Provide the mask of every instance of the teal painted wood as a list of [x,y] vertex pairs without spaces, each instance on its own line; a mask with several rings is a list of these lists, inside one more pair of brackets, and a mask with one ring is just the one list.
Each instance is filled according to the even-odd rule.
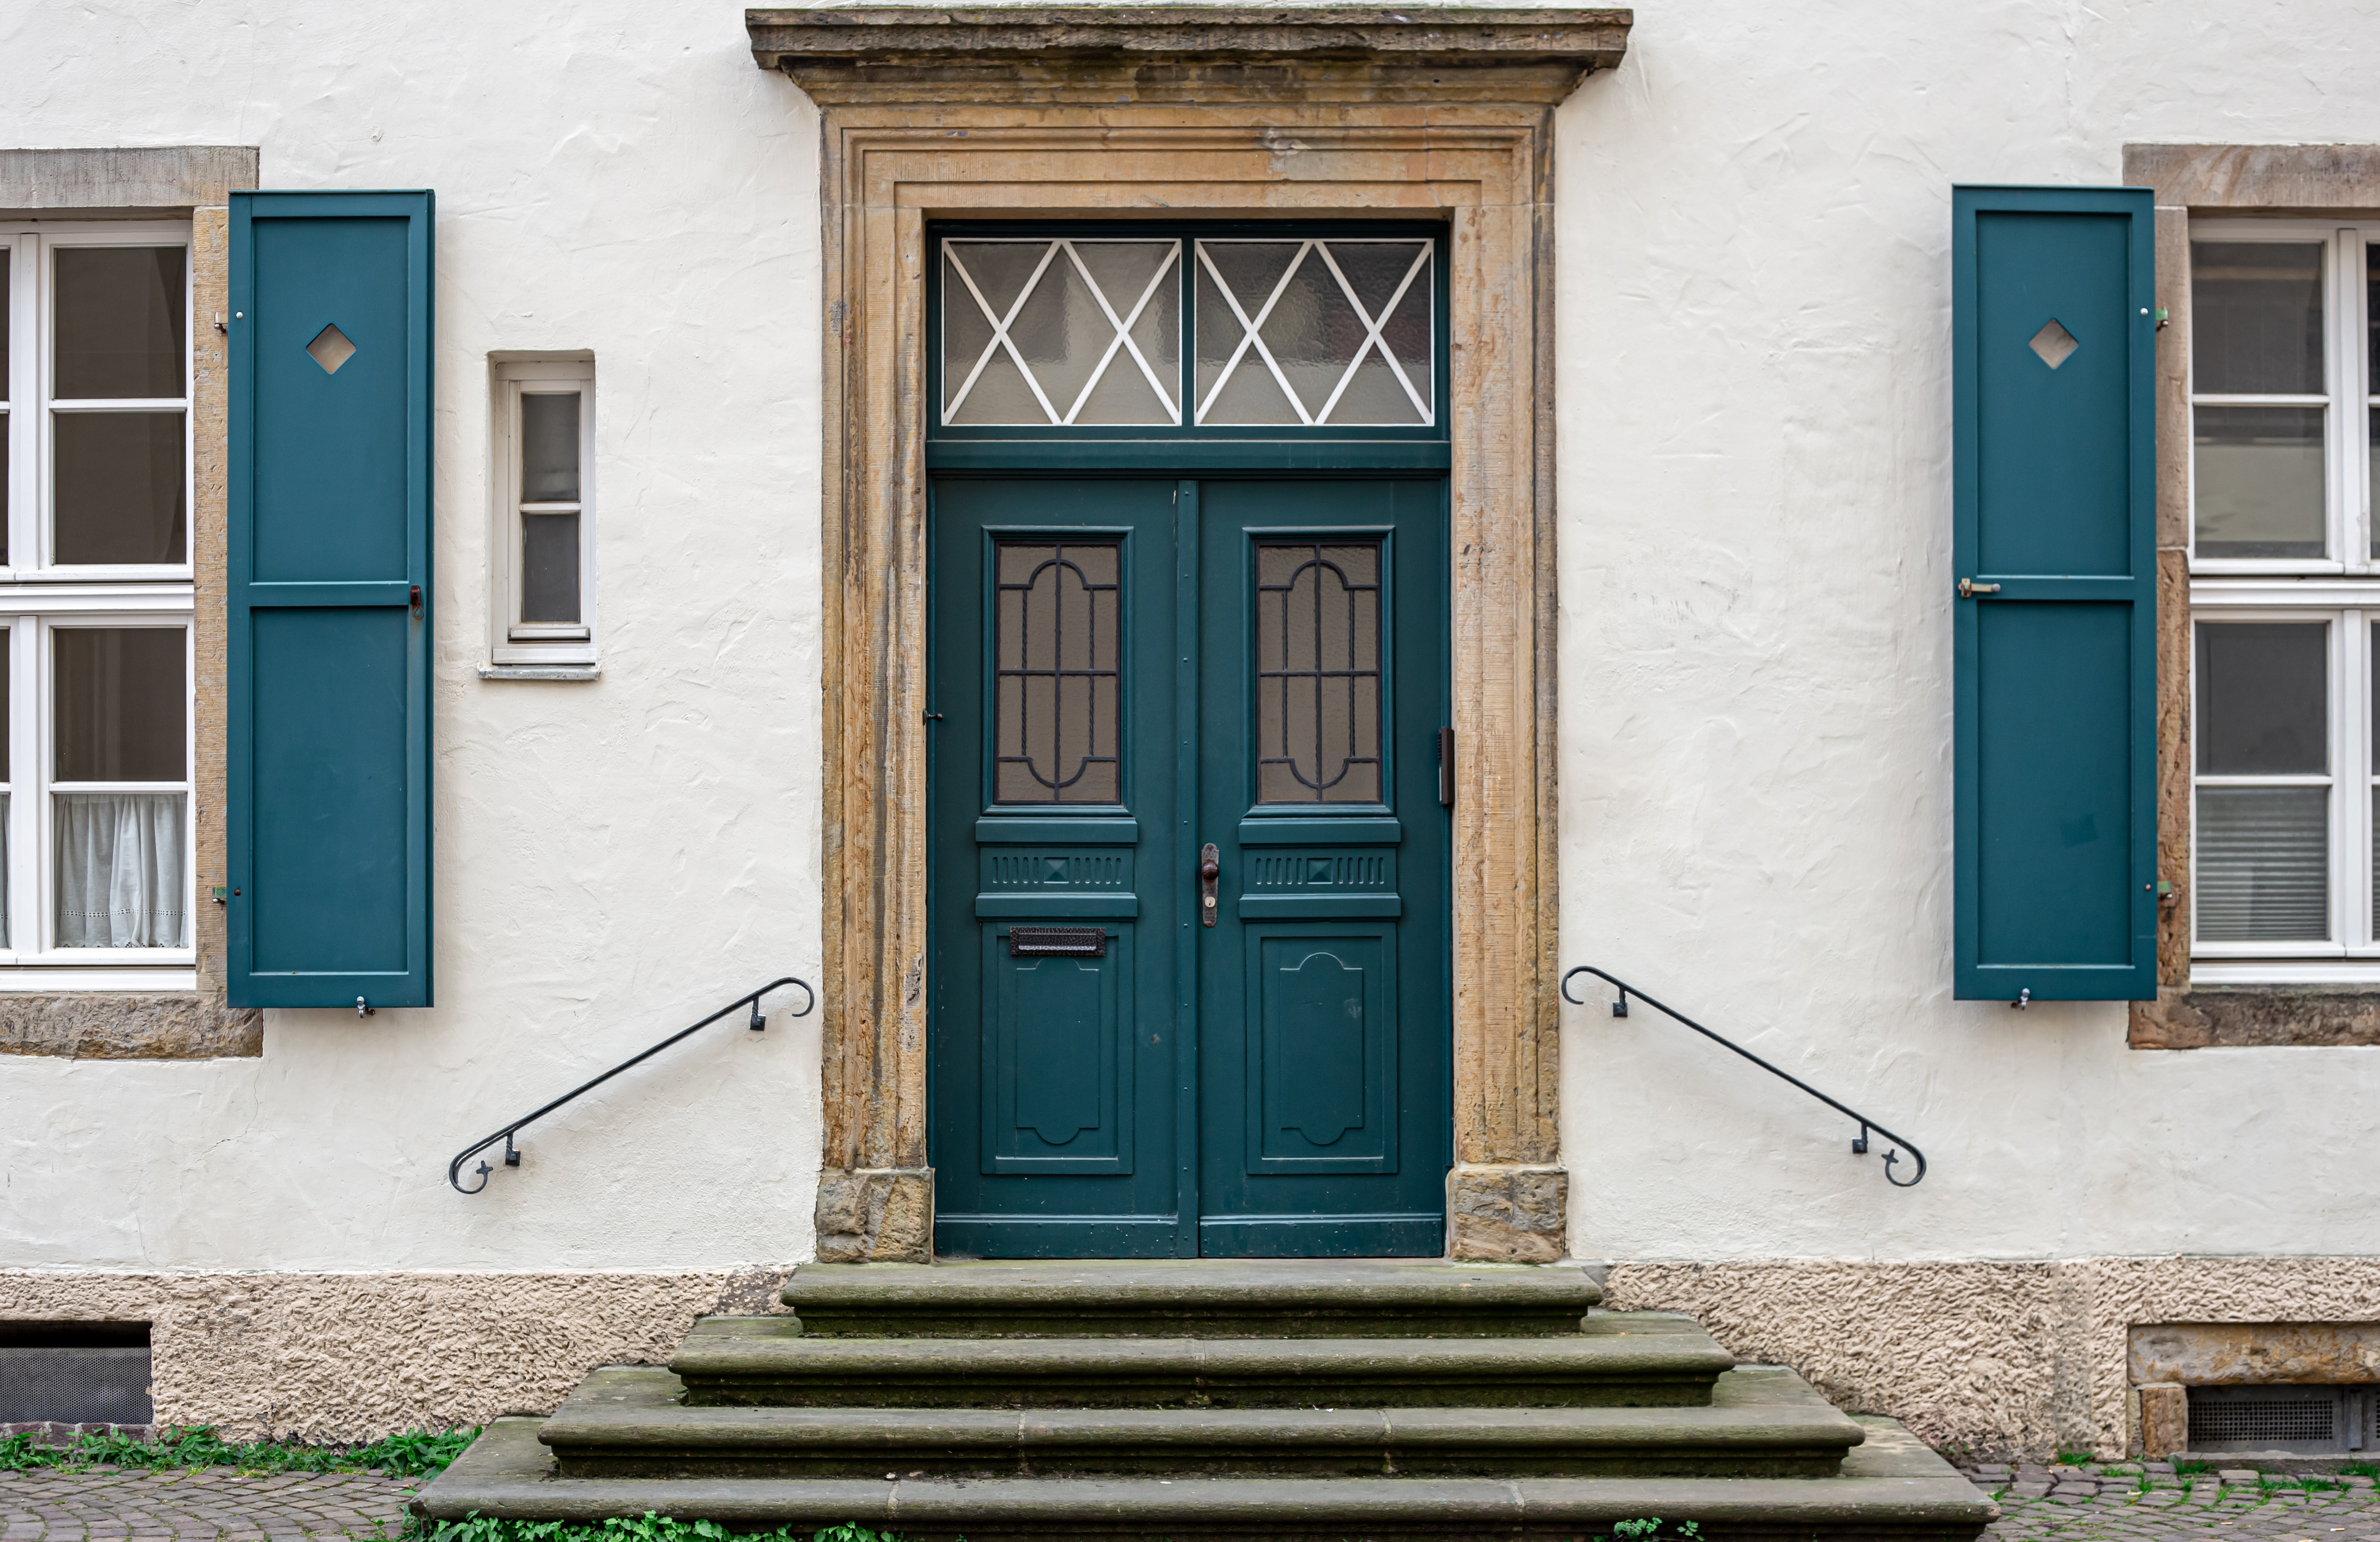
[[[433,196],[414,192],[241,192],[231,195],[227,741],[228,998],[235,1006],[422,1007],[431,1005],[431,647]],[[307,351],[325,325],[335,325],[355,349],[334,372]]]
[[[1954,190],[1954,578],[1999,588],[1953,599],[1955,679],[1956,995],[1961,999],[2147,999],[2155,997],[2155,623],[2153,197],[2147,189],[1960,188]],[[2054,364],[2031,344],[2054,320],[2077,345]]]
[[[1446,488],[1439,478],[1207,482],[1201,498],[1200,829],[1222,850],[1219,923],[1198,939],[1200,1253],[1212,1256],[1435,1256],[1443,1251],[1443,1188],[1451,1150],[1451,817],[1438,801],[1435,737],[1451,706]],[[1383,797],[1378,803],[1257,802],[1255,550],[1261,542],[1316,538],[1382,542]],[[1286,900],[1300,912],[1294,920],[1262,913]]]
[[[943,478],[932,485],[930,513],[929,724],[929,1152],[937,1175],[937,1250],[953,1256],[1172,1256],[1178,1228],[1174,1151],[1176,1067],[1173,929],[1181,892],[1175,862],[1174,483],[1159,480],[1057,483]],[[1121,805],[998,804],[991,798],[993,545],[1002,535],[1122,542]],[[1109,939],[1104,959],[1011,956],[1010,926],[1029,914],[1029,924],[1098,925]]]

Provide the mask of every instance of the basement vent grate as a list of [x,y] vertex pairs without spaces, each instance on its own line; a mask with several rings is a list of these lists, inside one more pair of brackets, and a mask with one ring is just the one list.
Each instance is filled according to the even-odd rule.
[[152,1364],[147,1324],[51,1322],[0,1322],[0,1424],[48,1422],[84,1424],[147,1425],[152,1422]]
[[2368,1394],[2367,1389],[2313,1385],[2196,1387],[2189,1389],[2189,1442],[2192,1451],[2252,1450],[2332,1452],[2362,1448]]

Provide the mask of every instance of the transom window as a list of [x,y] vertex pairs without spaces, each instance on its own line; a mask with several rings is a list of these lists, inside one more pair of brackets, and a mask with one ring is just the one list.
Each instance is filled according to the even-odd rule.
[[1244,434],[1332,431],[1431,431],[1439,422],[1441,255],[1434,235],[1342,226],[1307,231],[1166,234],[1090,227],[1044,234],[945,235],[940,239],[937,372],[941,430],[1172,430]]
[[2209,983],[2377,978],[2380,974],[2380,552],[2371,509],[2380,459],[2380,226],[2258,221],[2193,222],[2191,249],[2194,977]]
[[0,989],[186,984],[190,976],[195,896],[191,820],[190,277],[188,226],[55,222],[0,229]]

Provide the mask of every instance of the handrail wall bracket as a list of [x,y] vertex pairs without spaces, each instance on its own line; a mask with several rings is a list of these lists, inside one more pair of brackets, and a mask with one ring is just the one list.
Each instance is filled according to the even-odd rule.
[[[1592,966],[1576,966],[1563,975],[1559,987],[1563,999],[1575,1006],[1587,1006],[1588,1002],[1571,994],[1571,981],[1580,974],[1590,974],[1615,987],[1620,995],[1609,1006],[1612,1017],[1627,1018],[1630,994],[1687,1027],[1718,1043],[1858,1123],[1859,1132],[1851,1143],[1851,1152],[1858,1156],[1869,1154],[1871,1131],[1896,1144],[1882,1156],[1887,1181],[1898,1188],[1912,1188],[1924,1180],[1927,1160],[1915,1144],[1823,1093],[1749,1050],[1602,970]],[[1906,1181],[1895,1175],[1895,1167],[1901,1158],[1898,1146],[1905,1146],[1917,1166]]]

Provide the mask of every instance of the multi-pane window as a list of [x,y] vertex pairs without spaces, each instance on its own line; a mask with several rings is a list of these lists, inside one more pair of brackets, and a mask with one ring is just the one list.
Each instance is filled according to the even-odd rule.
[[952,236],[940,241],[940,422],[945,429],[1157,428],[1217,431],[1428,429],[1439,420],[1437,242],[1419,236],[1286,232],[1281,236]]
[[128,983],[126,966],[155,967],[154,982],[187,973],[193,956],[190,465],[191,309],[188,227],[61,223],[0,227],[0,988]]
[[500,363],[495,371],[492,485],[496,488],[492,571],[493,658],[500,664],[591,665],[596,659],[594,620],[595,492],[593,472],[594,371],[590,361]]
[[2380,974],[2380,533],[2371,513],[2380,447],[2380,226],[2240,221],[2195,223],[2191,246],[2194,974],[2204,980],[2315,980]]

